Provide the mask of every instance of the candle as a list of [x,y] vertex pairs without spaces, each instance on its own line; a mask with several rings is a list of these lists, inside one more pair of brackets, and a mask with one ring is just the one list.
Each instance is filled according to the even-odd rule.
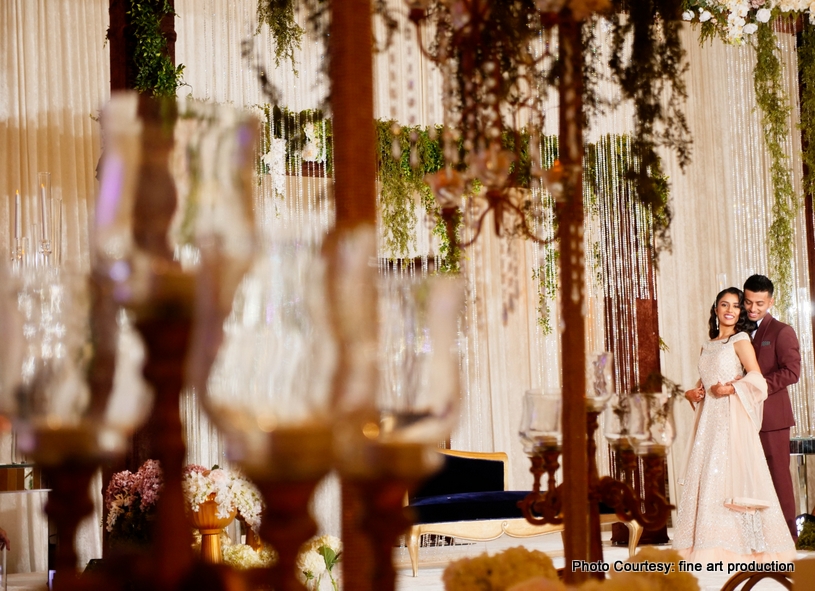
[[48,211],[49,213],[47,198],[47,194],[45,184],[40,184],[40,193],[42,225],[42,240],[45,242],[50,241],[50,227]]
[[15,197],[15,218],[14,235],[15,239],[20,239],[22,231],[22,225],[21,198],[18,190]]

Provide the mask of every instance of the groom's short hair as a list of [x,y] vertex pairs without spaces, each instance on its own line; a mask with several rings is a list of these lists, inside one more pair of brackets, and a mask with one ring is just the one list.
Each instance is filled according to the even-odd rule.
[[747,279],[744,284],[743,289],[751,291],[756,293],[761,292],[768,292],[772,298],[774,291],[774,286],[772,282],[768,277],[758,274],[754,274]]

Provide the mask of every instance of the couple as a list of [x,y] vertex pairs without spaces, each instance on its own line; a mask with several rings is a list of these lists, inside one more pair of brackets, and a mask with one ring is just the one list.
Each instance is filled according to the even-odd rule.
[[797,382],[800,370],[799,345],[793,329],[766,313],[773,303],[773,283],[763,275],[753,275],[744,283],[744,293],[733,286],[719,293],[711,310],[708,342],[703,346],[698,366],[701,378],[696,387],[684,394],[696,411],[693,442],[684,479],[673,545],[687,561],[700,562],[788,561],[795,557],[795,509],[789,465],[789,429],[794,422],[787,386]]

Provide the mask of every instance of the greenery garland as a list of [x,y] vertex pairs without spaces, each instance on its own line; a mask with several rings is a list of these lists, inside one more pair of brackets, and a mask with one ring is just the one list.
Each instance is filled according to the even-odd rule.
[[174,66],[168,52],[168,42],[161,30],[161,22],[166,15],[176,15],[168,0],[131,0],[129,13],[135,41],[135,47],[133,57],[136,70],[135,89],[140,92],[147,92],[158,97],[174,97],[179,86],[183,84],[182,76],[184,65]]
[[259,33],[263,24],[268,25],[275,47],[275,65],[279,67],[283,61],[288,60],[295,74],[297,73],[294,51],[301,48],[301,43],[305,30],[295,22],[295,0],[259,0],[257,8],[258,27],[256,32]]
[[800,127],[802,135],[803,159],[805,174],[803,181],[803,187],[805,194],[815,194],[815,26],[805,20],[798,50],[799,80],[802,89],[800,104]]
[[[682,3],[676,0],[641,0],[635,3],[624,0],[615,0],[615,13],[611,15],[612,29],[612,56],[609,63],[614,79],[620,86],[623,98],[633,101],[635,113],[632,146],[633,158],[625,175],[634,183],[638,200],[652,211],[655,243],[657,250],[671,248],[668,232],[671,220],[671,211],[665,195],[664,177],[661,172],[657,147],[667,147],[674,151],[682,168],[690,161],[690,134],[682,106],[687,95],[683,76],[687,68],[680,38],[681,22],[680,18]],[[628,60],[628,55],[638,56]]]
[[765,143],[771,159],[770,173],[773,190],[773,220],[768,231],[768,247],[771,272],[777,287],[779,308],[785,316],[789,311],[791,300],[794,233],[793,224],[798,206],[798,199],[793,189],[790,166],[784,148],[785,141],[789,135],[788,119],[790,114],[790,106],[783,88],[782,67],[777,54],[777,38],[770,23],[759,24],[756,34],[756,47],[757,61],[754,73],[754,85],[757,104],[761,110]]
[[796,544],[796,549],[801,550],[811,551],[815,550],[815,521],[811,520],[807,520],[804,524],[803,528]]

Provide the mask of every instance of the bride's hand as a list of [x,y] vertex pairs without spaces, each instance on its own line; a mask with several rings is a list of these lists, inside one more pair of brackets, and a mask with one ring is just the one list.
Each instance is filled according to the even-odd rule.
[[692,405],[702,401],[705,395],[705,391],[703,386],[699,386],[699,387],[686,391],[685,394],[686,399],[691,402]]

